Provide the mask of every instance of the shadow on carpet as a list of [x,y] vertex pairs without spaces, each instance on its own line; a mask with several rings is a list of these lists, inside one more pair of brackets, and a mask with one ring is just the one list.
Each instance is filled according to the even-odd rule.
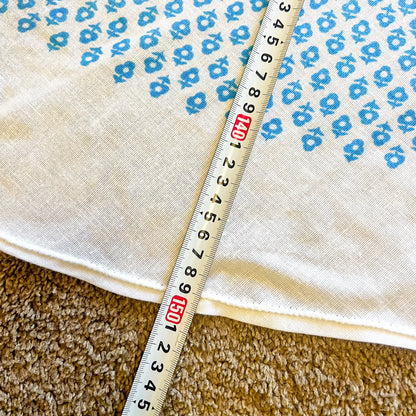
[[[416,413],[416,352],[399,348],[281,332],[242,323],[225,318],[196,315],[165,404],[163,415],[177,416],[190,415],[357,415],[367,416],[412,415]],[[0,416],[39,415],[120,415],[157,311],[157,305],[118,296],[76,279],[24,262],[0,252]]]

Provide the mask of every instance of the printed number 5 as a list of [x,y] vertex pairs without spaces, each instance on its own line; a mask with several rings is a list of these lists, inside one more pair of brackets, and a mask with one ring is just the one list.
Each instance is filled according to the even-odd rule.
[[289,12],[291,8],[291,6],[289,5],[285,6],[284,2],[281,2],[279,6],[280,11]]
[[137,404],[139,409],[142,409],[149,410],[150,402],[149,402],[145,400],[141,399]]

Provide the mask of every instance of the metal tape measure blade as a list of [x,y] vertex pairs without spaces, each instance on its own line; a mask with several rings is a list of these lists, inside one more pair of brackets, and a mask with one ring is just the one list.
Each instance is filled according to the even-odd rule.
[[159,415],[161,410],[192,320],[199,302],[202,290],[209,272],[226,222],[268,103],[304,0],[271,0],[267,8],[222,134],[210,167],[177,260],[172,273],[158,313],[122,414],[122,416]]

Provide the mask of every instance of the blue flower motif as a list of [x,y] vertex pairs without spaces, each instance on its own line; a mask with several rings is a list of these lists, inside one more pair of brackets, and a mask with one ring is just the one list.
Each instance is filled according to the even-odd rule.
[[312,115],[308,113],[310,112],[314,112],[314,111],[310,105],[309,101],[306,105],[299,106],[299,108],[303,111],[296,111],[292,114],[292,118],[295,125],[299,127],[303,126],[303,125],[312,120]]
[[140,43],[139,43],[141,48],[146,50],[147,49],[155,46],[159,43],[159,39],[157,38],[161,37],[160,28],[155,28],[157,29],[152,29],[150,30],[145,34],[140,37]]
[[374,83],[380,88],[386,86],[392,81],[393,77],[392,72],[390,67],[386,65],[384,65],[378,70],[374,72]]
[[305,151],[309,152],[313,150],[322,144],[322,137],[320,136],[325,136],[319,127],[315,129],[309,129],[307,130],[313,134],[307,134],[303,135],[301,139],[303,144],[303,147]]
[[364,95],[367,93],[367,87],[368,83],[365,79],[363,76],[362,78],[355,80],[355,82],[349,86],[349,95],[351,99],[355,100]]
[[173,40],[182,39],[183,39],[183,37],[187,36],[191,33],[190,22],[188,19],[184,19],[180,21],[178,21],[173,23],[170,31]]
[[324,5],[329,1],[327,0],[310,0],[310,7],[313,9],[317,9],[323,5]]
[[171,82],[170,81],[169,76],[164,76],[166,77],[160,77],[159,76],[158,81],[151,82],[149,86],[150,88],[150,95],[155,98],[157,98],[165,94],[169,91],[170,87],[169,86]]
[[0,0],[0,13],[5,13],[7,11],[8,7],[9,0]]
[[416,8],[416,0],[399,0],[399,8],[403,15],[411,14]]
[[400,65],[402,70],[407,72],[415,66],[416,66],[416,51],[414,45],[412,48],[406,51],[405,52],[402,56],[400,56],[398,61]]
[[390,50],[394,50],[395,51],[399,49],[406,44],[406,35],[402,28],[401,27],[397,29],[391,31],[392,34],[387,37],[387,42]]
[[220,49],[220,42],[224,42],[220,33],[217,34],[210,34],[208,38],[202,41],[202,48],[201,50],[203,54],[208,55]]
[[415,130],[416,122],[416,115],[415,110],[409,109],[403,114],[398,117],[398,125],[399,129],[403,131],[403,133],[404,133]]
[[114,13],[118,12],[118,9],[125,7],[126,3],[126,0],[108,0],[108,2],[105,6],[107,13]]
[[233,45],[242,44],[244,44],[244,41],[248,40],[250,37],[249,29],[247,25],[243,25],[233,30],[232,30],[229,38]]
[[[101,47],[97,47],[99,48],[90,48],[90,51],[84,52],[81,57],[81,62],[79,63],[83,66],[87,66],[94,62],[96,62],[100,57],[103,53]],[[115,80],[117,84],[117,79],[115,79]]]
[[380,129],[374,131],[371,136],[373,140],[375,146],[381,146],[387,142],[391,139],[391,135],[387,132],[391,132],[393,130],[392,129],[387,121],[386,123],[376,126]]
[[251,53],[252,47],[251,45],[249,48],[245,49],[241,52],[240,58],[239,58],[243,65],[244,66],[246,66],[247,63],[249,58],[249,54]]
[[95,15],[95,11],[97,11],[98,7],[97,9],[96,1],[92,2],[87,2],[88,7],[83,6],[78,9],[77,12],[75,19],[78,22],[83,22],[86,20],[92,19]]
[[208,68],[210,78],[215,79],[217,79],[228,74],[228,68],[229,64],[226,55],[225,57],[217,59],[214,63],[209,65]]
[[33,0],[18,0],[18,5],[16,6],[20,9],[31,8],[35,5],[35,1]]
[[183,0],[172,0],[166,4],[164,13],[167,18],[173,17],[183,12]]
[[125,52],[130,49],[130,39],[125,39],[121,41],[114,44],[111,50],[112,56],[113,57],[119,55],[123,55],[124,53]]
[[58,25],[63,22],[67,20],[68,13],[68,9],[66,8],[56,8],[58,9],[53,9],[49,12],[49,16],[45,17],[48,26],[53,25]]
[[176,66],[180,65],[184,65],[188,62],[193,59],[194,55],[191,45],[183,45],[185,46],[175,49],[174,53],[173,62],[174,60]]
[[163,63],[161,62],[166,62],[166,59],[163,52],[153,52],[152,54],[153,56],[144,59],[145,71],[147,73],[153,73],[159,71],[163,68]]
[[328,53],[332,54],[332,55],[336,54],[345,48],[345,44],[341,41],[345,40],[345,39],[341,31],[341,33],[332,36],[332,38],[326,41],[326,45],[328,49]]
[[201,7],[205,5],[211,4],[212,0],[194,0],[194,6],[199,7]]
[[410,85],[416,93],[416,77],[414,78],[410,81]]
[[50,36],[49,43],[47,44],[49,51],[62,49],[60,48],[67,46],[68,43],[69,33],[64,31]]
[[361,9],[359,5],[357,0],[350,0],[342,6],[343,14],[347,20],[355,18],[360,11]]
[[223,84],[219,86],[216,90],[218,95],[218,100],[222,102],[224,102],[234,98],[238,87],[236,83],[235,82],[235,78],[231,80],[223,81]]
[[292,103],[295,101],[300,99],[301,97],[301,93],[292,89],[284,89],[282,92],[282,102],[287,105]]
[[354,59],[351,53],[350,55],[340,58],[342,59],[338,62],[337,62],[335,66],[337,70],[338,76],[342,78],[346,78],[347,77],[355,71],[355,67],[352,62],[356,62],[355,57]]
[[267,0],[250,0],[251,5],[254,12],[259,12],[269,5]]
[[116,74],[112,75],[116,83],[125,82],[127,78],[128,79],[132,78],[134,74],[135,64],[131,61],[127,61],[123,64],[117,65],[115,69]]
[[198,113],[203,109],[205,108],[207,104],[206,99],[206,94],[202,92],[199,92],[193,96],[189,97],[186,102],[187,102],[186,110],[190,115]]
[[[84,29],[80,32],[80,36],[79,41],[84,44],[87,44],[98,39],[99,33],[102,33],[102,31],[99,23],[93,25],[89,25],[89,29]],[[117,37],[119,36],[118,34]]]
[[335,139],[341,136],[346,135],[348,131],[352,128],[352,123],[351,125],[350,119],[348,115],[342,115],[341,117],[334,121],[333,120],[332,126],[332,130],[335,135]]
[[416,151],[416,135],[412,140],[412,144],[413,144],[412,150]]
[[356,139],[351,142],[351,143],[344,146],[344,156],[348,162],[350,162],[358,159],[358,156],[362,155],[364,152],[364,141],[360,139]]
[[404,163],[405,159],[404,152],[401,146],[396,146],[390,149],[392,152],[387,153],[384,157],[387,163],[387,167],[394,169],[396,168],[403,163]]
[[361,120],[361,124],[368,125],[372,123],[379,118],[379,114],[377,110],[381,108],[377,105],[375,100],[372,101],[364,105],[362,110],[360,110],[358,114]]
[[369,23],[367,20],[361,20],[361,21],[353,26],[352,27],[352,32],[355,34],[351,37],[355,40],[355,43],[365,41],[365,38],[371,31]]
[[384,13],[378,13],[376,17],[379,22],[379,25],[384,28],[388,26],[394,22],[396,18],[393,14],[395,11],[392,7],[391,5],[388,6],[380,9],[387,11]]
[[181,80],[179,80],[180,86],[181,84],[181,89],[188,88],[186,87],[191,87],[195,84],[199,82],[200,78],[199,76],[199,72],[198,68],[194,67],[184,71],[181,75]]
[[377,61],[377,58],[381,55],[381,51],[379,43],[376,41],[374,41],[369,44],[364,46],[361,49],[362,54],[363,52],[363,56],[359,56],[366,64]]
[[311,76],[311,80],[314,81],[309,84],[313,87],[314,91],[325,88],[324,85],[328,85],[330,83],[331,79],[330,75],[329,74],[329,70],[325,68],[324,68],[319,71]]
[[403,87],[396,87],[396,88],[390,91],[387,95],[388,100],[387,102],[394,108],[404,105],[402,104],[408,99],[408,95]]
[[293,72],[293,66],[295,63],[293,59],[293,55],[291,55],[285,57],[281,66],[279,74],[277,78],[279,79],[283,79],[285,77],[289,75]]
[[115,37],[119,37],[119,34],[123,33],[127,30],[128,22],[126,18],[124,17],[120,17],[120,18],[116,20],[109,23],[109,27],[107,31],[107,33],[109,36],[109,38]]
[[203,31],[205,31],[211,28],[216,25],[215,24],[217,19],[217,16],[214,9],[211,11],[204,11],[202,15],[200,15],[197,19],[197,24],[198,30]]
[[332,10],[328,12],[323,12],[322,15],[326,17],[321,17],[317,19],[317,22],[320,32],[325,33],[327,33],[336,26],[336,17]]
[[156,15],[158,15],[157,6],[152,6],[154,7],[148,7],[143,11],[139,14],[138,23],[139,26],[143,27],[154,22],[156,19]]
[[[416,38],[416,19],[414,19],[409,23],[410,29],[411,27],[410,33],[412,33]],[[1,13],[1,9],[0,11]]]
[[337,94],[335,93],[331,93],[326,97],[322,98],[320,101],[320,110],[324,116],[334,113],[336,109],[338,109],[340,105],[340,101]]
[[244,11],[244,6],[243,2],[239,1],[237,1],[227,7],[227,13],[226,11],[225,15],[227,18],[227,23],[231,21],[235,21],[239,20],[239,16],[243,15]]
[[314,66],[314,63],[318,61],[320,57],[318,48],[315,46],[311,46],[306,50],[301,53],[301,58],[302,58],[301,62],[305,68]]
[[29,13],[29,17],[27,18],[23,18],[19,19],[18,24],[18,31],[22,33],[29,31],[34,29],[37,25],[36,21],[41,21],[41,20],[38,13]]
[[312,30],[311,25],[308,23],[304,23],[296,26],[293,33],[293,38],[295,39],[296,43],[297,44],[307,42],[307,39],[311,37],[313,33]]
[[264,123],[262,127],[262,131],[261,135],[265,138],[266,141],[274,138],[283,131],[282,124],[281,120],[278,118],[273,118],[268,122]]
[[303,89],[299,81],[294,82],[287,84],[293,88],[287,88],[283,89],[282,94],[282,103],[287,105],[291,104],[295,101],[300,99],[302,94],[298,91]]
[[295,125],[299,127],[302,126],[308,122],[312,120],[312,116],[308,113],[297,111],[292,114],[293,121]]

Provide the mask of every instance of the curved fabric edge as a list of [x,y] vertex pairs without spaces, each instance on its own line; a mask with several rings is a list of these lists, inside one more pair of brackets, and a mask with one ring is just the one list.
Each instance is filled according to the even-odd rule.
[[379,344],[416,350],[416,337],[396,333],[387,330],[356,324],[351,324],[341,323],[328,319],[311,318],[306,316],[294,315],[287,315],[282,313],[268,312],[261,312],[230,305],[220,302],[203,299],[200,303],[197,312],[206,315],[217,315],[254,325],[265,327],[277,330],[302,334],[332,338],[342,339],[352,341]]
[[[374,343],[416,350],[416,336],[409,335],[360,323],[351,323],[341,322],[331,316],[312,317],[306,312],[298,310],[294,314],[262,311],[257,309],[230,304],[219,300],[210,299],[203,297],[198,305],[197,313],[214,316],[218,315],[246,323],[282,331],[362,342]],[[160,303],[163,296],[163,287],[159,290],[118,278],[73,262],[66,261],[10,242],[0,236],[0,250],[5,253],[45,268],[78,278],[103,289],[124,296],[139,300]]]

